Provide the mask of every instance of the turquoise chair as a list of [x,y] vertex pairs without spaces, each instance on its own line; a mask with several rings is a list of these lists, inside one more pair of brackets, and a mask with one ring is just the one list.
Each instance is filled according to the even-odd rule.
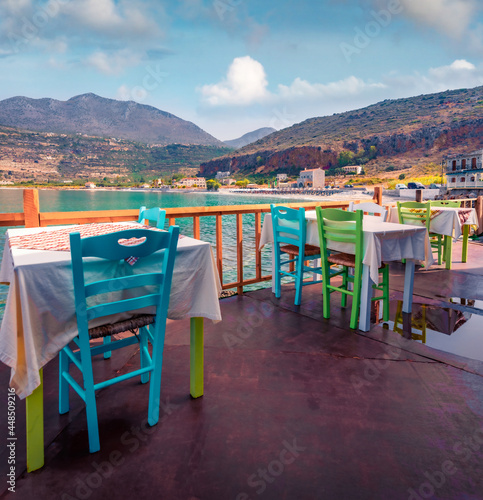
[[[79,233],[71,233],[70,238],[71,254],[78,335],[74,340],[76,347],[65,346],[59,353],[59,413],[63,414],[69,412],[69,385],[75,390],[86,404],[86,408],[90,453],[97,452],[100,448],[95,391],[136,376],[141,376],[141,383],[147,383],[151,377],[149,392],[148,423],[152,426],[158,422],[162,363],[166,322],[171,284],[179,231],[178,226],[171,226],[167,232],[155,231],[147,229],[133,229],[81,239]],[[140,345],[141,368],[94,384],[91,356],[102,354],[107,351],[119,349],[136,343]],[[126,266],[127,275],[106,277],[89,283],[85,283],[84,266],[86,257],[94,257],[111,261],[115,270]],[[161,250],[159,268],[149,273],[132,274],[136,269],[122,260],[130,257],[143,258]],[[135,312],[131,319],[89,328],[89,322],[94,319],[127,312]],[[90,340],[132,330],[133,335],[107,344],[91,345]],[[72,363],[81,371],[82,380],[79,384],[68,372]],[[123,245],[119,239],[140,238],[140,243],[131,246]],[[135,313],[144,307],[153,307],[153,314]],[[153,346],[152,357],[148,350],[148,339]],[[135,329],[139,329],[139,333],[135,335]]]
[[164,229],[166,213],[166,211],[158,207],[153,207],[155,208],[148,209],[144,206],[140,206],[139,213],[138,222],[142,224],[146,224],[150,221],[155,222],[155,227],[162,229]]
[[[273,232],[275,267],[274,265],[275,295],[279,299],[281,295],[281,276],[287,276],[293,278],[295,282],[296,291],[294,305],[301,305],[302,289],[304,285],[319,283],[322,280],[316,280],[304,282],[304,273],[309,273],[323,274],[320,267],[313,268],[305,265],[304,262],[316,259],[320,259],[320,248],[306,243],[306,229],[305,208],[294,209],[271,204],[271,212]],[[291,264],[292,262],[296,269],[293,271],[281,269],[283,265]],[[282,260],[282,254],[288,254],[288,260]]]
[[442,258],[444,246],[444,239],[442,235],[430,232],[430,227],[431,207],[433,202],[417,202],[410,201],[406,202],[397,202],[399,223],[404,224],[421,225],[427,228],[432,249],[436,249],[438,254],[438,265],[442,265]]
[[[363,210],[353,212],[336,209],[316,207],[321,253],[326,258],[322,258],[323,284],[323,315],[326,319],[330,318],[330,294],[336,291],[342,293],[341,306],[346,308],[348,295],[352,296],[352,304],[350,324],[351,329],[357,328],[360,305],[362,281],[363,237]],[[378,269],[382,276],[382,281],[372,286],[374,290],[382,291],[382,295],[372,297],[371,301],[383,300],[383,321],[389,321],[389,267],[385,264]],[[342,276],[342,284],[338,286],[331,284],[331,279],[337,276]],[[330,266],[334,264],[340,266],[340,271],[331,271]],[[339,251],[337,245],[344,245],[343,251]],[[348,283],[353,283],[352,291],[348,288]],[[349,273],[349,269],[354,269],[353,275]]]

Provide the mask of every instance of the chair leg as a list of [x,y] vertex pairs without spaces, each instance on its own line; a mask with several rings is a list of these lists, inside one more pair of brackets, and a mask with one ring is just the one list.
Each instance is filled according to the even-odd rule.
[[[348,276],[348,270],[349,268],[344,266],[344,272],[342,276],[343,277],[342,282],[342,287],[346,290],[348,290],[348,285],[349,281]],[[341,307],[344,308],[347,306],[347,294],[343,293],[341,293]]]
[[166,319],[165,319],[162,325],[156,325],[156,330],[154,336],[154,340],[152,361],[154,364],[154,369],[152,373],[149,390],[148,424],[152,426],[158,423],[159,417],[159,411],[161,392],[161,381],[163,358]]
[[354,276],[354,289],[353,293],[350,324],[350,329],[356,329],[358,321],[361,298],[361,288],[362,286],[361,271],[356,268]]
[[280,253],[277,248],[276,250],[275,248],[275,267],[274,271],[275,275],[274,277],[275,283],[275,294],[276,298],[280,298],[281,294],[281,287],[280,266]]
[[323,291],[323,316],[326,320],[330,318],[330,292],[328,286],[330,283],[330,277],[329,272],[325,273],[324,272],[323,279],[322,287]]
[[296,266],[296,277],[295,284],[296,290],[294,303],[298,306],[301,304],[302,289],[303,287],[302,282],[303,284],[303,270],[304,266],[303,257],[299,255],[297,258]]
[[[146,327],[144,327],[139,329],[140,343],[140,352],[141,368],[145,368],[150,365],[151,362],[148,357],[146,353],[148,346],[148,335]],[[143,373],[141,376],[141,383],[147,383],[149,380],[149,373]]]
[[[111,336],[108,336],[103,338],[103,344],[105,345],[111,343]],[[109,359],[111,356],[111,351],[106,351],[104,354],[104,359]]]
[[64,414],[68,412],[70,408],[69,399],[69,384],[66,380],[63,375],[64,372],[69,373],[69,369],[70,361],[68,356],[63,349],[59,352],[59,414]]
[[437,237],[437,242],[438,260],[438,265],[441,265],[442,263],[442,242],[441,237],[439,234]]
[[81,364],[85,394],[86,412],[90,454],[100,450],[99,432],[98,425],[97,408],[95,394],[94,384],[92,363],[89,340],[80,337],[79,344],[81,356]]
[[383,269],[383,321],[389,321],[389,266],[386,264]]

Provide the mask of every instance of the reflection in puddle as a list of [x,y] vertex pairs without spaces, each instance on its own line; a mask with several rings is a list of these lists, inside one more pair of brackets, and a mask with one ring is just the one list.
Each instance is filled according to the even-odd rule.
[[413,303],[412,315],[402,313],[402,301],[398,301],[393,321],[388,322],[390,328],[407,338],[422,342],[431,347],[469,358],[483,361],[483,301],[469,300],[454,298],[450,300],[453,306],[447,307]]

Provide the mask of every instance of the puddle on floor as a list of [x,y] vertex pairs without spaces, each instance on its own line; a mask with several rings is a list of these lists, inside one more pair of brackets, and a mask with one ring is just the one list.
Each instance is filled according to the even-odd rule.
[[[413,340],[443,351],[478,360],[483,361],[483,301],[451,298],[448,307],[430,304],[413,303],[411,319],[411,331]],[[391,321],[387,322],[390,330],[403,334],[403,324],[402,301],[396,300],[396,310],[391,311]]]

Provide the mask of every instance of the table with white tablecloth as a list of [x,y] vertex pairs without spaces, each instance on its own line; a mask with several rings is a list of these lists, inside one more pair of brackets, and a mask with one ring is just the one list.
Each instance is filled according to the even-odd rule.
[[[0,328],[0,360],[12,368],[10,384],[21,398],[29,397],[37,387],[41,386],[40,369],[77,335],[70,251],[37,249],[37,245],[21,243],[24,236],[40,234],[44,240],[55,239],[61,227],[9,229],[6,234],[6,240],[0,272],[0,282],[10,283],[3,319]],[[216,321],[222,320],[218,298],[221,287],[210,244],[187,237],[181,237],[178,242],[171,289],[168,315],[170,319],[192,318],[191,353],[198,357],[191,365],[190,392],[195,398],[203,394],[203,366],[202,357],[203,349],[202,320],[206,318]],[[148,272],[161,266],[163,252],[157,252],[148,257],[140,259],[132,265],[127,262],[116,262],[93,259],[87,264],[87,273],[93,276],[113,273],[120,275]],[[86,226],[70,226],[71,231]],[[197,324],[201,334],[196,333]]]
[[[462,262],[467,262],[467,249],[469,233],[471,227],[478,228],[478,220],[475,208],[439,206],[435,206],[431,208],[430,226],[429,231],[431,233],[443,235],[445,239],[445,254],[446,268],[451,270],[452,256],[452,242],[463,236],[462,255]],[[387,220],[398,224],[399,220],[397,207],[391,207]]]
[[[372,293],[372,283],[378,283],[378,270],[383,262],[406,260],[405,269],[405,281],[403,307],[403,312],[411,312],[415,262],[420,261],[428,268],[433,262],[430,243],[427,230],[423,227],[396,224],[382,221],[380,217],[365,215],[363,221],[363,269],[361,303],[359,319],[359,330],[368,331],[370,327],[370,305]],[[315,210],[306,212],[307,230],[306,243],[319,246],[319,237]],[[266,244],[273,242],[273,234],[271,218],[271,214],[267,214],[264,219],[260,243],[260,249]],[[347,251],[343,248],[334,248],[335,250]]]

